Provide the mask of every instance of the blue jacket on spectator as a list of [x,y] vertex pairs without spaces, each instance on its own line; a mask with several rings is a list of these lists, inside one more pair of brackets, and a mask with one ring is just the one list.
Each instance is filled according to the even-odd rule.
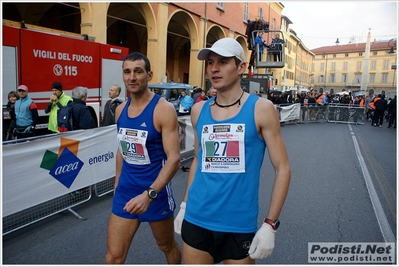
[[95,123],[92,116],[89,108],[84,101],[79,99],[73,98],[72,107],[73,105],[73,113],[72,111],[73,117],[73,128],[74,130],[95,128]]

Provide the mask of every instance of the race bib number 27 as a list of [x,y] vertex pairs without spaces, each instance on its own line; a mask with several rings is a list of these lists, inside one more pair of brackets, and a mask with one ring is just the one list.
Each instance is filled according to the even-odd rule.
[[202,129],[201,144],[203,152],[201,162],[202,172],[223,173],[241,173],[245,172],[245,151],[244,146],[245,128],[245,124],[215,124],[211,125],[204,125]]

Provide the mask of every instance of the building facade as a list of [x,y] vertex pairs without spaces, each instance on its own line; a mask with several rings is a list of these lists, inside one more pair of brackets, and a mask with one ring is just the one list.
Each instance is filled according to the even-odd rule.
[[[392,41],[378,41],[373,40],[370,44],[369,60],[365,57],[366,51],[366,43],[351,44],[322,47],[312,50],[315,55],[313,63],[314,76],[313,83],[315,89],[319,91],[340,92],[344,90],[348,91],[357,92],[361,92],[361,85],[364,78],[363,72],[368,72],[367,83],[367,91],[362,93],[367,94],[371,92],[377,94],[386,94],[389,92],[396,91],[396,60],[397,56],[396,51],[396,40]],[[368,69],[364,70],[364,65],[368,63]]]
[[313,87],[312,78],[314,74],[312,68],[313,60],[315,55],[310,51],[292,29],[289,29],[291,42],[288,42],[287,50],[287,55],[291,55],[291,57],[287,58],[286,65],[284,72],[285,80],[287,80],[290,88],[286,90],[294,89],[298,91],[305,90],[305,91],[310,88]]
[[270,23],[270,29],[281,29],[281,13],[284,6],[278,2],[207,2],[203,3],[195,2],[178,2],[174,3],[160,2],[125,3],[97,2],[82,2],[80,3],[3,3],[3,23],[13,26],[22,26],[22,20],[25,27],[67,34],[86,36],[88,40],[125,47],[131,52],[138,51],[146,55],[150,60],[152,69],[154,73],[153,83],[165,81],[183,82],[202,87],[205,85],[205,66],[203,61],[197,60],[197,54],[200,49],[211,46],[218,39],[228,37],[236,39],[243,47],[248,61],[251,52],[248,48],[246,32],[247,21],[262,18]]
[[[285,40],[285,67],[277,69],[258,69],[259,73],[271,73],[274,79],[272,87],[284,91],[294,88],[313,88],[340,91],[344,88],[355,91],[359,89],[362,72],[362,61],[364,57],[365,44],[356,44],[322,47],[310,51],[290,27],[291,22],[287,16],[282,16],[283,4],[279,2],[152,2],[105,2],[55,3],[15,2],[13,3],[2,3],[3,24],[18,27],[22,26],[62,34],[85,38],[91,41],[125,47],[131,52],[138,51],[146,55],[150,60],[154,74],[153,83],[170,81],[186,83],[205,88],[206,83],[205,62],[197,60],[197,54],[200,49],[210,46],[220,38],[229,37],[236,39],[244,49],[248,63],[251,53],[248,47],[246,31],[248,21],[262,18],[268,22],[270,30],[281,30]],[[395,77],[396,73],[390,66],[396,61],[396,42],[395,46],[395,56],[386,53],[389,49],[387,42],[373,42],[371,46],[369,87],[377,92],[396,89]],[[264,38],[266,42],[271,43],[272,34],[265,34]]]

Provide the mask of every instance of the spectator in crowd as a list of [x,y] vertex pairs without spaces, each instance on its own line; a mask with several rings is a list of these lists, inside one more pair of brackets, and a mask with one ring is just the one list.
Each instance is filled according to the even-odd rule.
[[387,109],[387,102],[385,99],[385,95],[383,95],[379,94],[378,96],[380,99],[374,102],[374,104],[376,108],[374,111],[373,122],[373,126],[376,127],[378,127],[377,126],[381,128],[383,123],[385,110]]
[[292,104],[295,103],[295,99],[296,91],[292,90],[287,96],[287,102],[288,104]]
[[194,89],[194,95],[193,93],[192,97],[194,101],[195,103],[197,99],[201,94],[201,93],[203,90],[203,89],[198,87]]
[[340,103],[340,98],[338,94],[336,94],[331,101],[331,103],[337,104]]
[[205,91],[203,90],[202,90],[199,97],[197,97],[197,100],[196,98],[195,103],[208,100],[209,98],[207,96]]
[[255,91],[254,89],[253,94],[258,96],[261,97],[261,95],[256,89]]
[[308,120],[312,120],[315,119],[315,109],[317,104],[314,92],[309,92],[308,95],[307,99],[308,113]]
[[[128,55],[123,62],[123,79],[130,98],[117,107],[115,116],[117,125],[117,139],[120,147],[116,153],[116,165],[115,186],[112,210],[108,225],[108,233],[106,263],[111,264],[122,264],[125,260],[135,234],[142,222],[148,222],[159,249],[163,251],[169,264],[181,264],[181,252],[173,232],[173,224],[175,204],[173,197],[171,180],[178,169],[180,164],[180,155],[178,131],[178,122],[175,109],[167,100],[149,90],[148,83],[153,77],[149,60],[146,56],[137,52]],[[141,249],[149,246],[140,243]]]
[[276,104],[276,98],[274,94],[274,92],[270,92],[268,98],[273,104]]
[[276,33],[275,37],[272,41],[270,45],[270,49],[272,53],[274,56],[274,61],[282,61],[282,56],[283,44],[285,44],[285,42],[284,40],[280,38],[280,34],[278,33]]
[[192,97],[188,96],[185,90],[182,90],[177,102],[177,104],[179,107],[179,112],[178,110],[179,115],[189,115],[192,107],[194,103],[194,101]]
[[71,97],[67,95],[63,92],[62,84],[59,82],[54,82],[52,85],[52,94],[50,97],[50,101],[46,108],[45,107],[45,112],[46,114],[50,113],[49,117],[48,126],[48,130],[49,130],[54,133],[59,133],[58,126],[58,113],[60,109],[68,104],[68,103],[72,101],[72,97]]
[[314,97],[316,100],[316,104],[318,99],[319,99],[320,95],[318,92],[317,92],[313,92]]
[[389,118],[388,128],[396,128],[396,95],[395,95],[393,99],[389,102],[387,110],[388,110]]
[[294,103],[298,103],[302,104],[303,102],[301,94],[298,92],[295,94],[294,92],[295,96],[294,99]]
[[374,126],[374,119],[376,107],[375,103],[376,104],[381,98],[380,99],[379,95],[373,97],[372,101],[370,101],[369,106],[372,111],[372,115],[371,126]]
[[324,105],[328,105],[329,103],[329,93],[328,92],[324,92],[326,93],[322,95],[322,98]]
[[343,97],[341,97],[340,102],[341,106],[338,108],[340,109],[339,116],[339,121],[343,121],[344,122],[349,121],[349,115],[350,115],[349,111],[349,107],[351,100],[349,93],[344,93]]
[[361,94],[359,94],[359,96],[355,98],[354,102],[353,103],[354,113],[353,115],[355,124],[357,122],[359,115],[364,114],[364,106],[365,100],[363,95]]
[[72,104],[73,130],[88,129],[95,128],[95,122],[93,118],[92,114],[88,106],[86,104],[88,91],[89,90],[85,87],[78,86],[80,87],[75,87],[72,92],[72,96],[73,100]]
[[307,119],[307,114],[308,104],[307,93],[303,92],[301,92],[299,98],[299,102],[301,106],[301,122],[305,122]]
[[373,100],[373,95],[371,94],[369,94],[365,101],[365,110],[366,120],[372,120],[373,114],[373,109],[371,109],[369,105]]
[[287,97],[285,93],[286,92],[280,92],[279,95],[278,100],[277,98],[276,104],[282,105],[286,105],[288,103],[287,101]]
[[[247,68],[242,47],[234,38],[223,38],[214,43],[212,47],[202,49],[198,54],[198,59],[207,61],[206,71],[209,77],[223,77],[218,79],[211,79],[213,85],[218,91],[217,97],[212,101],[201,102],[193,106],[191,117],[194,133],[194,158],[190,167],[185,195],[175,222],[175,231],[182,234],[184,262],[188,264],[213,264],[221,262],[225,264],[254,264],[256,259],[261,259],[270,255],[274,248],[275,232],[279,224],[278,220],[288,189],[291,170],[285,146],[280,131],[280,124],[274,105],[269,101],[245,92],[240,86],[241,76]],[[266,144],[275,175],[268,215],[257,232],[260,170],[265,152]],[[232,155],[235,160],[233,164],[219,165],[219,162],[228,163]],[[222,160],[217,163],[211,159]]]
[[35,136],[35,129],[38,118],[38,112],[37,107],[35,103],[28,95],[28,87],[25,85],[20,85],[18,88],[18,94],[20,98],[15,102],[15,106],[16,124],[15,132],[17,139]]
[[12,91],[8,93],[8,103],[7,103],[5,108],[3,108],[3,141],[12,140],[14,139],[14,132],[16,125],[15,104],[15,103],[19,98],[18,94],[16,91]]
[[359,94],[358,101],[354,104],[357,104],[360,108],[364,108],[365,106],[365,99],[363,94]]
[[115,123],[115,111],[117,106],[123,102],[123,101],[118,98],[121,92],[121,87],[118,85],[112,85],[109,89],[109,95],[110,99],[106,102],[104,109],[104,115],[102,121],[102,126],[104,126],[111,125]]
[[327,114],[328,97],[327,96],[328,92],[323,92],[323,93],[319,95],[316,101],[317,103],[318,108],[317,112],[318,114],[316,119],[319,119],[320,116],[323,117],[329,114]]
[[258,32],[258,33],[255,39],[255,45],[259,45],[259,48],[258,61],[262,61],[262,57],[264,50],[265,42],[262,37],[263,33],[264,32]]
[[90,109],[89,110],[91,115],[94,122],[94,128],[100,127],[99,126],[99,122],[96,111],[95,110],[93,106],[89,105],[86,106]]
[[208,97],[209,99],[216,96],[217,92],[217,91],[212,85],[208,91]]
[[329,95],[329,105],[327,117],[328,121],[335,121],[339,118],[337,116],[339,113],[339,109],[338,104],[340,103],[340,99],[338,94],[334,94],[336,95]]

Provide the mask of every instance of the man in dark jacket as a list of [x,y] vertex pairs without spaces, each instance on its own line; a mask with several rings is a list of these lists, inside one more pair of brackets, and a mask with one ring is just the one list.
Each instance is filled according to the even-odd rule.
[[285,106],[287,103],[287,97],[284,92],[280,92],[279,95],[279,96],[276,102],[278,103],[276,104],[283,104]]
[[278,33],[277,32],[274,39],[272,39],[272,44],[271,42],[270,48],[274,57],[274,61],[282,61],[282,55],[283,45],[285,45],[285,41],[284,40],[280,38],[280,34]]
[[396,128],[396,94],[395,97],[389,102],[388,107],[389,121],[388,128],[392,128],[390,127]]
[[95,128],[95,122],[93,117],[88,106],[86,106],[86,102],[87,98],[88,90],[86,87],[82,87],[80,86],[73,89],[72,93],[73,103],[72,101],[73,111],[72,110],[73,118],[73,130],[86,129]]
[[120,94],[122,88],[118,85],[112,85],[109,90],[109,95],[110,99],[106,102],[104,109],[104,113],[102,121],[101,126],[106,126],[110,125],[115,124],[115,110],[117,106],[123,102],[123,101],[118,98]]
[[380,99],[374,103],[376,108],[374,112],[373,122],[373,126],[375,127],[380,126],[378,127],[382,127],[384,117],[384,113],[387,108],[387,102],[385,99],[385,95],[381,95],[379,94],[378,96]]

